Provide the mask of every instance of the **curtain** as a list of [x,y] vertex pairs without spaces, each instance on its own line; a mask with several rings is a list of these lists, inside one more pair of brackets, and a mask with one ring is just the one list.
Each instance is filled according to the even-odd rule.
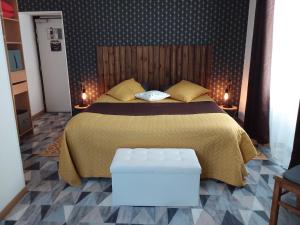
[[293,150],[290,163],[289,168],[291,168],[297,165],[300,165],[300,105],[299,103],[298,115],[298,119],[297,119],[295,135],[294,139]]
[[275,6],[274,17],[273,50],[271,72],[270,99],[270,141],[271,153],[274,160],[285,168],[287,168],[289,164],[293,147],[294,137],[299,104],[300,94],[300,62],[299,58],[300,50],[300,33],[298,28],[300,19],[300,1],[277,1]]
[[247,99],[244,123],[244,127],[252,139],[256,139],[260,143],[269,143],[269,111],[270,89],[270,69],[272,50],[272,37],[274,4],[274,0],[264,0],[262,1],[257,1],[256,7],[253,37],[249,78]]

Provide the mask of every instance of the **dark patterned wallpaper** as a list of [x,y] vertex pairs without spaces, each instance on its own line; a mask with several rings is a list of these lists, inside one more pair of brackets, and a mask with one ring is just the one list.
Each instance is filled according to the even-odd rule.
[[221,101],[223,97],[223,93],[228,79],[233,81],[233,102],[238,105],[243,68],[249,0],[19,0],[19,11],[62,11],[63,15],[67,49],[68,64],[72,99],[73,104],[79,101],[80,95],[79,81],[84,81],[87,87],[87,92],[92,101],[97,97],[96,45],[156,45],[185,44],[189,45],[196,44],[213,45],[212,95],[216,100]]

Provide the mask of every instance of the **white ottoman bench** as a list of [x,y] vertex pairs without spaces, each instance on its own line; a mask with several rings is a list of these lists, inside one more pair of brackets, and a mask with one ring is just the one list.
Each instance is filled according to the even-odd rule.
[[149,206],[198,206],[201,167],[193,149],[176,149],[172,148],[168,149],[148,148],[149,149],[141,148],[132,149],[126,148],[119,148],[116,153],[110,168],[112,175],[112,197],[113,205]]

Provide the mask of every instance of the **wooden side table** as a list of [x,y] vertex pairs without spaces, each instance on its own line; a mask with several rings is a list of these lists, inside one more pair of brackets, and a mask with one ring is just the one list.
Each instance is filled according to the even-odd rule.
[[90,105],[83,106],[77,105],[74,106],[73,116],[77,115],[77,114],[82,112],[90,106]]
[[219,107],[231,116],[236,119],[237,117],[238,107],[234,105],[231,106],[233,107],[226,107],[223,105],[219,105]]

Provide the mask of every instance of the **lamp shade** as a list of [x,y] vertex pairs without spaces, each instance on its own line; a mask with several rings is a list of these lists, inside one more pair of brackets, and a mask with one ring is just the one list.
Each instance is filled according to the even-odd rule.
[[226,89],[224,95],[224,100],[226,103],[229,99],[229,96],[228,89]]
[[81,96],[83,100],[86,100],[87,98],[87,94],[84,92],[82,92]]
[[87,106],[86,100],[87,100],[88,95],[87,95],[85,87],[82,85],[81,92],[81,98],[82,100],[80,106],[84,107]]

